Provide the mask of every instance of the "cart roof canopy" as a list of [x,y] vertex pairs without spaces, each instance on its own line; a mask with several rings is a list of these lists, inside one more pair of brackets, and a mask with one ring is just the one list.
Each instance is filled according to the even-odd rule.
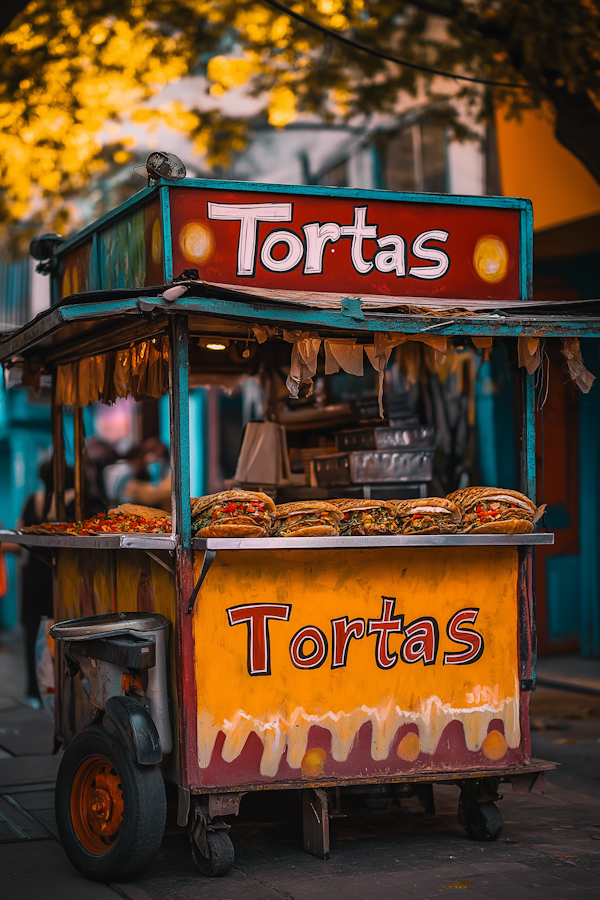
[[187,179],[183,182],[160,180],[84,230],[57,245],[54,255],[44,265],[51,273],[53,306],[0,344],[0,363],[9,364],[28,358],[47,369],[167,333],[168,317],[176,312],[188,316],[190,335],[236,340],[251,338],[256,324],[290,329],[317,330],[322,337],[355,335],[360,342],[371,343],[373,333],[551,337],[599,335],[600,303],[588,301],[542,304],[532,298],[532,208],[529,200],[511,198],[398,193],[311,186],[288,186]]

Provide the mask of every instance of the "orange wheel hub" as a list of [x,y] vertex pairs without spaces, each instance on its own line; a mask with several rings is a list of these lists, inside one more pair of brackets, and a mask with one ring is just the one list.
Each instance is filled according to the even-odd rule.
[[70,809],[73,827],[78,840],[87,851],[96,855],[102,855],[109,851],[115,842],[122,824],[123,800],[120,779],[111,762],[104,757],[94,756],[84,761],[76,772],[71,788]]

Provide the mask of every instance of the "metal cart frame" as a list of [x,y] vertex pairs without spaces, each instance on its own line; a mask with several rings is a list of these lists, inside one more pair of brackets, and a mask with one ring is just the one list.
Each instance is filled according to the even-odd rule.
[[[9,366],[24,358],[53,370],[57,363],[128,346],[130,342],[168,334],[173,535],[150,536],[125,534],[93,537],[16,535],[4,530],[0,538],[35,548],[167,551],[173,564],[159,563],[174,573],[176,620],[174,624],[178,719],[173,725],[179,738],[177,758],[166,763],[165,774],[179,789],[178,825],[192,824],[197,845],[207,850],[210,835],[229,831],[221,816],[237,813],[243,793],[254,790],[295,788],[304,790],[304,846],[321,859],[329,856],[328,810],[333,788],[350,785],[455,783],[460,786],[463,821],[470,807],[493,802],[499,782],[511,782],[517,792],[543,788],[543,774],[554,764],[529,758],[526,765],[337,779],[270,780],[229,784],[206,784],[199,778],[194,718],[197,706],[196,683],[185,675],[194,670],[194,644],[191,614],[211,566],[221,551],[340,548],[338,539],[193,539],[190,513],[189,390],[189,320],[192,315],[231,320],[241,323],[308,328],[342,336],[397,330],[409,335],[430,332],[443,336],[542,337],[600,337],[600,319],[574,315],[568,317],[520,309],[515,315],[480,314],[454,319],[433,315],[376,314],[348,315],[347,311],[303,307],[204,284],[196,284],[192,295],[169,301],[163,297],[164,288],[107,288],[103,275],[105,261],[99,236],[102,230],[153,199],[161,203],[166,286],[174,277],[170,238],[169,199],[174,183],[162,180],[59,247],[58,260],[92,238],[90,266],[97,290],[58,300],[57,278],[53,278],[54,304],[0,346],[0,362]],[[518,647],[522,726],[527,758],[530,754],[528,708],[530,692],[535,689],[536,656],[535,593],[533,569],[535,545],[553,543],[553,534],[507,535],[344,538],[344,548],[518,546]],[[531,208],[529,202],[504,198],[456,198],[445,195],[390,195],[386,193],[314,187],[301,188],[266,185],[261,190],[358,199],[399,199],[403,201],[519,209],[521,228],[520,297],[528,298],[531,284]],[[521,370],[520,484],[522,492],[535,499],[535,378]],[[52,424],[59,519],[64,519],[64,444],[61,408],[52,403]],[[75,409],[75,477],[77,517],[82,518],[83,502],[82,452],[84,439],[81,409]],[[248,191],[258,186],[236,183],[190,180],[185,187]]]

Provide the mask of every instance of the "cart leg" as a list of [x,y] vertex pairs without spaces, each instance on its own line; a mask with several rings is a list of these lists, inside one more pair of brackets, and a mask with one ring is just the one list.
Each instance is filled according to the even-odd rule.
[[415,788],[416,793],[422,807],[426,815],[435,815],[435,804],[433,788],[433,784],[417,784]]
[[327,793],[320,789],[304,789],[303,794],[303,846],[305,851],[321,859],[329,859],[330,844],[329,839],[329,818]]

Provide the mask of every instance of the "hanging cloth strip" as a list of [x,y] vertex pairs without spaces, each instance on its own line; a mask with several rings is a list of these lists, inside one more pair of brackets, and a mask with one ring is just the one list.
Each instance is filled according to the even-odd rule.
[[98,401],[110,405],[118,398],[132,396],[137,400],[157,399],[168,392],[168,337],[162,336],[133,344],[127,349],[82,359],[78,361],[58,366],[56,372],[56,389],[55,402],[59,405],[75,405],[82,407]]
[[595,376],[587,370],[583,362],[579,339],[575,338],[563,337],[561,340],[561,351],[566,360],[570,376],[580,390],[584,393],[589,392],[595,380]]
[[378,400],[380,417],[384,419],[383,404],[382,400],[383,394],[384,373],[392,350],[396,347],[406,342],[407,336],[402,333],[393,333],[375,332],[373,345],[364,347],[367,355],[373,367],[378,373],[379,384],[378,395]]
[[535,374],[541,362],[541,353],[540,342],[538,338],[528,337],[518,337],[518,363],[519,367],[525,367],[529,375]]
[[324,341],[325,353],[325,375],[338,373],[341,369],[349,374],[358,376],[362,376],[364,372],[363,365],[363,345],[357,345],[355,339],[343,339],[337,340],[333,339]]
[[384,374],[391,352],[394,348],[409,342],[420,342],[431,348],[433,352],[433,362],[436,367],[443,365],[446,359],[447,347],[447,337],[432,335],[408,335],[401,333],[390,333],[376,332],[373,347],[366,346],[365,350],[374,369],[378,372],[379,382],[378,398],[380,417],[384,417],[382,400],[383,394]]
[[311,396],[314,388],[313,379],[316,373],[318,353],[321,345],[321,337],[315,332],[304,332],[283,330],[284,340],[293,344],[290,371],[285,384],[292,398],[298,398],[300,385],[307,382],[309,386],[307,397]]

